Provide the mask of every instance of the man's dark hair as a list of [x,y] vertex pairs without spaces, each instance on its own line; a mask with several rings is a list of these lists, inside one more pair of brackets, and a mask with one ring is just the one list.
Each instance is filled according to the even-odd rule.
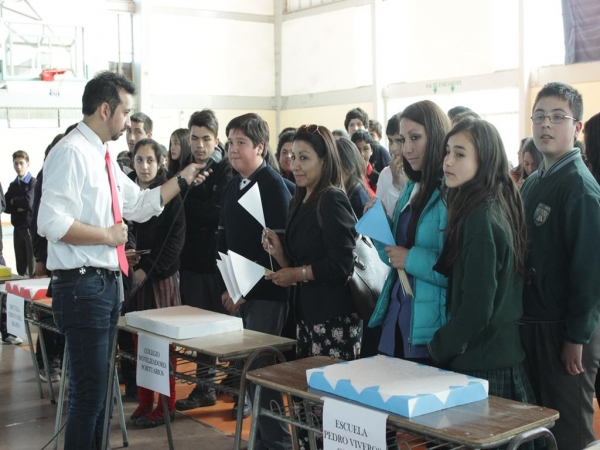
[[394,115],[388,120],[386,128],[386,135],[391,136],[398,134],[399,134],[399,125],[402,112],[400,112]]
[[366,129],[369,125],[369,119],[368,115],[364,110],[359,107],[350,110],[346,115],[344,123],[345,130],[348,130],[348,127],[351,120],[356,119],[360,119],[365,127]]
[[535,99],[534,106],[534,110],[540,99],[548,97],[556,97],[561,99],[567,101],[575,119],[581,121],[583,117],[583,100],[581,94],[573,87],[567,84],[559,82],[552,82],[545,85],[538,93]]
[[142,123],[143,125],[144,130],[147,134],[152,132],[153,130],[153,122],[149,116],[142,112],[137,112],[131,116],[130,120],[131,122]]
[[375,143],[371,135],[365,130],[357,130],[351,137],[350,139],[357,147],[359,142],[363,141],[371,146],[372,150],[373,148]]
[[15,159],[20,158],[24,159],[27,162],[29,162],[29,157],[27,152],[23,150],[19,150],[15,152],[14,152],[12,156],[14,162]]
[[378,138],[382,138],[382,125],[376,120],[371,119],[368,123],[368,128],[369,132],[374,132],[380,137]]
[[262,142],[264,142],[265,150],[269,150],[269,128],[268,123],[255,113],[247,113],[231,120],[226,127],[226,133],[228,137],[231,130],[241,130],[252,142],[254,147],[257,147]]
[[337,138],[342,138],[350,139],[350,137],[346,130],[336,129],[332,131],[332,135]]
[[133,96],[136,92],[134,84],[122,75],[106,71],[102,71],[95,75],[93,79],[86,84],[82,98],[82,112],[85,116],[89,116],[93,115],[99,106],[105,102],[109,104],[112,117],[121,102],[120,91],[123,90]]
[[475,118],[480,118],[479,115],[469,108],[464,106],[456,106],[447,111],[447,115],[451,122],[454,123],[456,122],[457,116],[465,114],[461,117],[469,116]]
[[218,136],[218,121],[215,114],[212,110],[208,109],[203,109],[203,110],[194,112],[190,117],[188,124],[188,128],[190,131],[192,126],[205,127],[210,130],[213,134],[216,139]]
[[297,128],[295,127],[286,127],[280,132],[278,138],[281,138],[284,133],[293,132],[294,134],[297,130]]

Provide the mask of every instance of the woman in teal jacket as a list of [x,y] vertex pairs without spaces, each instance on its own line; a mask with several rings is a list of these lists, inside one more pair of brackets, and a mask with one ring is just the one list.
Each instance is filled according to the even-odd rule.
[[[402,145],[404,171],[409,180],[397,204],[392,225],[392,229],[397,245],[384,247],[376,243],[381,259],[391,267],[390,272],[369,323],[370,328],[381,325],[383,329],[379,347],[380,352],[391,356],[420,361],[429,359],[427,344],[438,329],[446,323],[446,299],[447,279],[433,270],[443,248],[447,212],[440,196],[440,188],[442,181],[442,164],[445,152],[443,145],[444,138],[451,126],[444,112],[432,101],[420,101],[409,106],[400,114],[400,137]],[[404,291],[398,275],[398,270],[405,270],[414,296]]]

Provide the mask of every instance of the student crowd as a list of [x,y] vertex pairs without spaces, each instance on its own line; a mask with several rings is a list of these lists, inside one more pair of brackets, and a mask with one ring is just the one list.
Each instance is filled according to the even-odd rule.
[[[583,99],[575,89],[563,83],[549,83],[537,94],[531,115],[534,136],[522,139],[518,166],[511,171],[503,142],[495,127],[467,108],[457,107],[446,113],[430,100],[413,103],[387,121],[388,150],[381,144],[383,128],[358,107],[348,112],[341,131],[314,124],[282,130],[274,153],[269,146],[269,124],[253,112],[232,119],[225,128],[226,142],[220,142],[218,117],[208,108],[192,114],[187,126],[171,133],[168,150],[152,139],[153,121],[141,111],[129,116],[136,87],[121,76],[102,72],[87,84],[83,99],[84,120],[57,136],[48,148],[43,171],[35,178],[29,173],[27,152],[13,153],[16,178],[2,197],[2,208],[11,215],[18,274],[52,276],[53,314],[69,345],[71,388],[65,448],[96,448],[102,428],[108,346],[120,313],[185,304],[241,317],[246,329],[297,339],[295,358],[326,355],[346,360],[382,354],[448,369],[489,380],[489,394],[557,409],[561,416],[552,430],[561,449],[581,449],[596,439],[593,430],[593,396],[600,358],[600,285],[595,280],[600,268],[600,113],[582,125]],[[370,321],[360,320],[347,283],[354,266],[355,222],[375,203],[375,197],[381,198],[397,245],[374,244],[390,271]],[[216,267],[216,255],[230,250],[273,270],[239,301],[233,301]],[[136,386],[134,367],[121,366],[127,394],[139,401],[130,423],[146,428],[164,424],[162,404],[154,405],[154,392]],[[267,449],[292,448],[288,427],[261,415],[257,440]],[[214,405],[216,392],[197,385],[188,398],[175,401],[175,382],[172,376],[169,412]],[[267,228],[263,228],[237,200],[258,184]],[[112,162],[104,144],[125,132],[129,149]],[[49,352],[59,360],[63,343],[55,339]],[[405,270],[413,293],[404,289],[397,274]],[[271,391],[260,399],[266,408],[279,395]],[[239,402],[248,415],[253,391]],[[3,328],[3,342],[20,343]],[[308,435],[300,433],[300,448],[308,448]],[[39,374],[59,379],[55,369]],[[274,362],[258,360],[256,367]],[[528,445],[543,448],[543,441]],[[122,340],[121,347],[136,345]],[[577,140],[583,128],[584,143]]]

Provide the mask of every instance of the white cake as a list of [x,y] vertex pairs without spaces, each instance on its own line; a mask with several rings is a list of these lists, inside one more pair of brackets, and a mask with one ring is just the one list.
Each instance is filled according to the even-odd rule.
[[131,326],[174,339],[186,339],[242,330],[243,326],[242,319],[189,306],[178,306],[173,307],[126,313],[126,323]]
[[50,282],[50,278],[39,278],[35,279],[31,279],[12,281],[7,281],[5,286],[7,292],[26,299],[37,300],[46,297],[48,286]]
[[488,398],[488,381],[403,360],[380,355],[373,357],[307,370],[308,387],[326,392],[396,414],[407,417],[413,417],[440,410],[481,400]]

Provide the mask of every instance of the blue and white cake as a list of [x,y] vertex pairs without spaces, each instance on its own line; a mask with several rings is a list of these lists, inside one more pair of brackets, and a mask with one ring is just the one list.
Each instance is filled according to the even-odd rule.
[[488,397],[488,381],[412,362],[380,355],[373,357],[307,370],[308,387],[326,392],[376,408],[409,418],[485,399]]

